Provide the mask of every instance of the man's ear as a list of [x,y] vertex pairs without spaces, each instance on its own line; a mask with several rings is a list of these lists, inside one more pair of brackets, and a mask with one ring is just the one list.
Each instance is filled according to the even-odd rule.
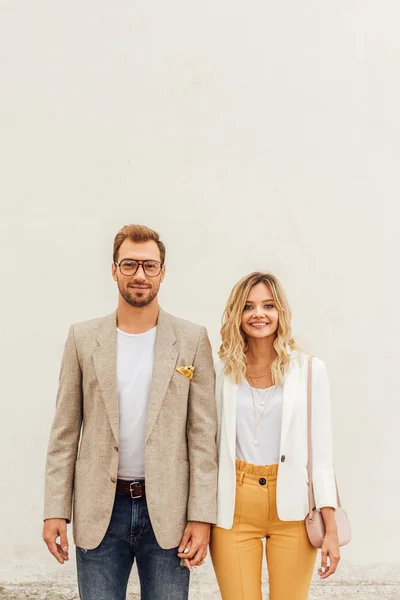
[[161,282],[163,282],[165,277],[166,271],[166,267],[165,263],[162,267],[161,274]]
[[114,262],[113,264],[112,262],[112,276],[115,282],[116,280],[117,282],[117,269]]

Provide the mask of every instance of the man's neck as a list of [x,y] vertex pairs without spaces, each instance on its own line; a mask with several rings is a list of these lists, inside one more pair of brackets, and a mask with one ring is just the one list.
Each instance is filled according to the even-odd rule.
[[124,299],[120,298],[117,311],[117,327],[123,332],[131,334],[141,334],[153,328],[157,325],[159,310],[158,302],[156,297],[149,305],[142,307],[134,307],[127,303]]

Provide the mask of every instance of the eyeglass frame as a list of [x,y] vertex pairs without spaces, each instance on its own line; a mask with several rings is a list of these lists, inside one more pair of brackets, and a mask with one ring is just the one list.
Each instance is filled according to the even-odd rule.
[[[161,262],[154,259],[147,259],[141,260],[125,258],[118,263],[114,260],[114,265],[118,268],[123,276],[127,276],[128,277],[132,276],[136,274],[140,266],[142,266],[142,268],[146,276],[151,277],[156,277],[160,275],[162,268],[163,267],[165,263],[161,263]],[[121,270],[120,264],[124,261],[125,261],[128,260],[139,263],[138,264],[136,269],[133,273],[129,275],[125,275]],[[160,265],[160,269],[157,275],[149,275],[145,270],[144,263],[146,263],[147,262],[155,262],[159,264]]]

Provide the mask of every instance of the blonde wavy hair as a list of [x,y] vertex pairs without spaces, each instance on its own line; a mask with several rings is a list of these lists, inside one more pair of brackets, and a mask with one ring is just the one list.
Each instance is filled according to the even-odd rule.
[[281,285],[276,277],[269,273],[253,272],[240,280],[233,288],[230,295],[223,315],[221,332],[222,342],[219,352],[219,356],[224,362],[224,374],[232,377],[236,383],[241,383],[245,376],[247,364],[246,352],[248,348],[247,337],[241,329],[241,318],[250,291],[253,286],[261,282],[270,288],[278,313],[278,328],[274,342],[274,346],[277,356],[271,366],[272,383],[279,386],[283,385],[285,375],[291,360],[288,350],[302,350],[292,335],[291,324],[291,312],[286,295]]

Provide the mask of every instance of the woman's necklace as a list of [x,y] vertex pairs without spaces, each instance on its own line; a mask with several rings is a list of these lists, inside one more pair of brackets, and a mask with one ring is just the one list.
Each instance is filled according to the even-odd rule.
[[263,397],[257,388],[257,390],[262,398],[263,400],[267,393],[269,393],[267,402],[262,402],[263,408],[260,415],[257,418],[257,412],[255,400],[253,392],[253,389],[251,385],[249,385],[251,393],[253,404],[254,431],[254,435],[253,442],[255,446],[259,444],[257,433],[257,427],[265,411],[267,404],[272,398],[275,392],[276,386],[272,386],[266,390]]
[[[261,406],[264,406],[265,404],[264,399],[267,394],[268,393],[269,393],[271,389],[270,387],[265,390],[263,395],[261,392],[258,388],[255,387],[252,381],[254,378],[249,375],[248,376],[251,381],[253,389],[256,389],[257,394],[260,396],[261,400]],[[266,376],[261,376],[264,377]],[[260,376],[259,378],[261,378]]]
[[257,376],[250,376],[250,375],[248,372],[247,375],[250,379],[258,379],[263,378],[268,376],[269,372],[268,373],[263,375]]
[[253,386],[256,390],[257,394],[260,396],[261,400],[261,406],[265,405],[264,399],[267,393],[269,393],[270,388],[268,387],[262,395],[261,391],[255,386],[254,387],[253,379],[259,379],[268,377],[269,373],[270,374],[270,370],[268,374],[260,376],[254,377],[249,374],[247,374],[247,375],[251,382],[252,388]]

